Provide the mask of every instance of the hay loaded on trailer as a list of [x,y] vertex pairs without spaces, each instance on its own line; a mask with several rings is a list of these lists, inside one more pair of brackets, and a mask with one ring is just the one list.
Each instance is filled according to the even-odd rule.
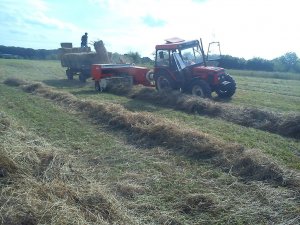
[[155,86],[158,91],[165,90],[179,90],[184,93],[195,95],[206,98],[212,97],[212,92],[216,92],[219,97],[224,98],[231,97],[236,92],[236,84],[233,78],[222,68],[214,66],[214,62],[220,58],[220,46],[218,42],[210,42],[207,54],[205,55],[201,39],[199,40],[186,41],[178,38],[167,39],[165,44],[156,45],[155,65],[153,70],[143,67],[138,67],[133,65],[105,64],[92,64],[92,77],[95,82],[95,88],[98,92],[104,90],[113,79],[119,77],[127,78],[133,84],[141,84],[145,86]]
[[91,47],[75,48],[72,47],[72,43],[61,43],[61,49],[60,47],[61,55],[61,63],[62,67],[66,67],[66,75],[69,80],[73,80],[74,76],[78,74],[80,82],[85,82],[91,75],[91,68],[92,64],[99,63],[103,64],[105,63],[109,63],[109,59],[108,54],[104,45],[103,41],[94,42],[94,46],[95,52],[91,51]]

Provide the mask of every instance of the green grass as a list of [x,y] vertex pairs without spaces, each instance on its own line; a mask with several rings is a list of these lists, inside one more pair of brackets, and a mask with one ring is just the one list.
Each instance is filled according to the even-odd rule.
[[[66,149],[71,157],[77,157],[88,165],[93,173],[94,178],[104,183],[113,193],[117,193],[116,198],[125,205],[132,216],[142,224],[157,224],[165,217],[169,220],[179,221],[184,224],[197,224],[198,222],[220,224],[228,223],[233,224],[265,223],[269,220],[265,217],[271,212],[275,213],[278,207],[282,209],[285,215],[293,215],[298,211],[295,204],[284,199],[284,195],[278,194],[276,201],[270,198],[271,193],[277,192],[275,188],[260,189],[261,183],[245,184],[229,174],[223,172],[207,163],[187,158],[183,156],[174,154],[163,148],[149,148],[135,145],[131,143],[126,143],[126,138],[123,133],[112,130],[108,127],[89,123],[84,116],[60,107],[52,102],[24,92],[16,88],[8,87],[1,83],[1,111],[13,118],[21,126],[43,138],[56,147]],[[200,198],[207,206],[203,208],[195,206],[191,209],[189,199]],[[139,192],[133,187],[142,187],[143,192]],[[265,203],[260,196],[271,199]],[[191,210],[184,213],[179,213],[180,210]],[[246,212],[256,215],[250,217]],[[258,210],[262,213],[256,216]],[[253,207],[248,203],[252,201]],[[272,206],[269,201],[274,201]]]
[[240,105],[256,107],[261,108],[266,108],[275,111],[288,112],[292,111],[296,112],[300,112],[300,81],[293,80],[285,80],[273,79],[261,78],[239,77],[235,77],[238,86],[237,92],[233,98],[232,103]]
[[260,77],[261,78],[271,78],[287,80],[300,80],[300,75],[299,73],[283,72],[274,72],[258,71],[240,70],[227,70],[231,75],[235,76],[239,76],[256,78]]
[[25,80],[46,81],[51,81],[59,79],[64,77],[65,69],[62,68],[59,61],[32,60],[5,59],[0,59],[0,68],[1,80],[13,77],[20,78]]
[[83,99],[92,99],[101,102],[112,102],[120,104],[133,111],[147,111],[152,113],[158,117],[163,117],[168,119],[174,123],[179,124],[182,126],[200,130],[229,142],[234,142],[239,143],[249,148],[258,148],[262,150],[290,168],[300,169],[300,158],[295,156],[295,154],[299,154],[300,146],[298,141],[282,137],[278,135],[262,131],[252,128],[243,127],[220,119],[213,119],[203,116],[186,114],[186,113],[166,108],[161,107],[141,101],[129,99],[124,97],[116,96],[113,97],[113,101],[111,100],[112,96],[111,94],[101,94],[91,95],[77,94],[77,96]]
[[[0,83],[0,112],[6,114],[21,127],[33,133],[39,138],[43,138],[52,146],[66,150],[69,157],[80,160],[82,168],[75,168],[81,171],[89,171],[90,178],[104,185],[125,209],[127,214],[140,224],[169,224],[172,220],[174,224],[263,224],[274,223],[278,224],[290,222],[299,215],[299,204],[296,193],[284,187],[277,187],[261,182],[245,182],[229,173],[225,173],[220,169],[206,161],[197,160],[178,154],[169,149],[138,144],[138,140],[129,140],[126,132],[115,130],[105,124],[95,124],[82,114],[60,106],[49,100],[27,93],[16,87],[10,87]],[[230,143],[235,142],[249,148],[258,148],[271,157],[277,160],[280,164],[299,172],[300,166],[300,145],[298,141],[255,129],[243,127],[217,119],[213,119],[196,115],[192,115],[140,101],[106,93],[94,93],[92,81],[82,84],[77,80],[67,81],[59,62],[53,61],[0,60],[0,81],[13,77],[31,81],[41,81],[46,84],[73,94],[79,98],[101,102],[121,104],[131,111],[147,111],[160,118],[166,118],[184,128],[189,128],[202,131]],[[234,104],[267,108],[283,112],[300,111],[298,81],[268,78],[237,76],[238,90],[231,102]],[[34,141],[24,138],[25,142]],[[289,95],[285,94],[290,89]],[[19,142],[16,146],[22,146]]]

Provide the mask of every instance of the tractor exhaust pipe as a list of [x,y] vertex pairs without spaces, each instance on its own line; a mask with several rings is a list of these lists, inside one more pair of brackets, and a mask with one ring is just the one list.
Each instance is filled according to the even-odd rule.
[[202,54],[204,66],[206,67],[207,65],[204,51],[203,46],[202,40],[200,37],[199,47],[200,45],[200,50]]

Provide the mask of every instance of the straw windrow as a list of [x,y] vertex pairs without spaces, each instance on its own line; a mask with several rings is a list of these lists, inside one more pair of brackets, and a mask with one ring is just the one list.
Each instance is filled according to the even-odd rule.
[[[49,224],[136,224],[136,222],[126,214],[126,211],[115,198],[100,181],[95,179],[93,174],[90,173],[90,165],[86,165],[86,162],[65,149],[54,147],[38,136],[24,129],[20,129],[8,119],[10,125],[4,132],[0,133],[0,178],[1,184],[0,207],[0,224],[11,225],[27,224],[25,225]],[[0,125],[3,124],[4,120],[0,120]]]
[[280,185],[288,185],[299,188],[299,179],[294,176],[288,176],[289,172],[267,157],[259,150],[246,149],[242,146],[233,143],[227,143],[212,136],[197,130],[183,128],[165,119],[154,117],[151,113],[141,112],[130,112],[120,105],[110,104],[109,103],[103,104],[93,101],[83,101],[70,94],[52,89],[42,84],[33,83],[21,86],[24,90],[55,101],[69,108],[82,112],[96,122],[102,123],[106,123],[113,127],[121,130],[128,131],[128,135],[129,139],[153,145],[163,146],[191,157],[195,158],[208,160],[214,164],[233,174],[246,179],[270,181]]
[[248,107],[236,106],[231,104],[214,102],[210,100],[184,94],[177,92],[157,92],[156,90],[149,88],[136,88],[127,93],[127,97],[148,101],[160,105],[170,107],[189,113],[197,114],[220,118],[243,126],[250,127],[270,132],[279,134],[283,136],[300,139],[300,114],[292,113],[285,115],[281,113],[269,111],[261,109]]

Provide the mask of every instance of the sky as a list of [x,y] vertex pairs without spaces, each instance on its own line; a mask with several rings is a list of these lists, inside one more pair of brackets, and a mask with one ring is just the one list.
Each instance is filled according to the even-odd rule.
[[210,41],[220,41],[222,54],[249,59],[256,57],[271,59],[281,56],[288,52],[295,52],[300,58],[300,25],[299,0],[125,0],[0,0],[0,45],[22,47],[38,49],[58,49],[61,42],[72,42],[74,47],[79,47],[81,37],[86,31],[88,35],[88,42],[103,40],[108,51],[121,53],[138,52],[143,56],[152,57],[156,44],[163,44],[167,38],[178,37],[186,40],[201,39],[206,50]]

